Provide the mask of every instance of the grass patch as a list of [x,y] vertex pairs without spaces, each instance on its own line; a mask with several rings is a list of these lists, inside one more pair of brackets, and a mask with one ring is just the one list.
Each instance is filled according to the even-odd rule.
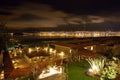
[[94,77],[88,76],[86,73],[87,69],[88,71],[89,65],[86,61],[82,61],[84,62],[77,62],[68,64],[68,80],[100,80]]

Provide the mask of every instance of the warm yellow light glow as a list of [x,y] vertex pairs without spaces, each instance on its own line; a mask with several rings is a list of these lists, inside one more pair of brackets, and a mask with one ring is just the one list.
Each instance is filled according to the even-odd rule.
[[18,69],[18,66],[16,62],[14,65],[15,70],[17,67]]
[[87,49],[87,47],[84,47],[84,49]]
[[56,50],[54,50],[53,53],[56,54]]
[[51,49],[50,47],[49,52],[52,53],[53,51],[52,47]]
[[36,47],[36,51],[39,52],[40,47]]
[[13,65],[15,62],[13,59],[12,61]]
[[91,46],[91,50],[93,50],[93,46]]
[[48,47],[46,47],[43,49],[47,52],[48,51]]
[[98,74],[99,72],[99,70],[97,66],[91,66],[93,67],[89,69],[89,72],[91,72],[95,74]]
[[70,50],[70,54],[72,52],[71,48]]
[[22,50],[19,50],[20,53],[22,53]]
[[4,78],[4,69],[0,74],[0,79],[3,80]]
[[61,74],[62,72],[62,68],[61,66],[59,71],[55,69],[58,67],[53,66],[55,67],[51,67],[50,66],[49,71],[48,73],[45,73],[44,69],[38,78],[40,79],[44,79],[43,78],[51,76],[55,74]]
[[29,47],[28,52],[31,53],[32,51],[31,47],[30,49]]
[[39,48],[40,47],[36,47],[37,51]]
[[93,71],[90,67],[89,72],[93,72]]
[[59,72],[51,67],[50,67],[49,71],[50,69],[50,74],[54,74]]
[[63,59],[64,53],[64,52],[62,52],[59,54]]

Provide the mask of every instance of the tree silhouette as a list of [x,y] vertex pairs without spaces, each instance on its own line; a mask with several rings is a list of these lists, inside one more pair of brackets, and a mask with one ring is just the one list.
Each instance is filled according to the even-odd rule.
[[0,52],[3,51],[7,50],[7,43],[8,43],[11,36],[10,35],[8,32],[6,25],[6,23],[4,22],[0,22],[0,40],[1,38],[0,45]]
[[0,51],[3,55],[3,61],[4,67],[3,65],[4,73],[5,80],[13,70],[14,68],[12,64],[12,62],[7,49],[7,42],[9,41],[10,37],[9,32],[8,34],[7,27],[5,25],[7,24],[3,22],[0,22],[0,40],[1,38],[0,45]]
[[6,34],[6,30],[5,23],[1,22],[0,23],[0,40],[1,38],[0,45],[0,51],[5,50],[6,50],[6,39],[7,35]]

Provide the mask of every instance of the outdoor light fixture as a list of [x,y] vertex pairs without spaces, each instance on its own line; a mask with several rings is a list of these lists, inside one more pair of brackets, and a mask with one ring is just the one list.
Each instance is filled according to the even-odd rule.
[[63,63],[64,52],[62,52],[58,55],[60,55],[62,59],[61,62],[61,66]]
[[95,74],[98,74],[99,72],[99,68],[98,70],[97,66],[91,66],[93,67],[89,69],[89,72],[91,72]]
[[47,52],[48,51],[48,47],[46,47],[43,49]]
[[[42,72],[39,76],[38,78],[41,79],[51,76],[55,74],[61,74],[62,72],[62,67],[57,67],[53,66],[55,67],[50,67],[49,70],[49,72],[45,73],[47,71],[43,70]],[[58,68],[59,68],[59,70],[55,69]]]
[[53,51],[52,47],[51,49],[50,47],[49,52],[52,53]]
[[62,58],[63,60],[64,52],[62,52],[59,54]]
[[31,53],[32,51],[31,47],[30,49],[29,47],[28,52]]

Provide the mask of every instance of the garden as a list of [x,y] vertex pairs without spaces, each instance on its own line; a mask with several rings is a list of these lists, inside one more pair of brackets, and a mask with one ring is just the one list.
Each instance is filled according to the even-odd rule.
[[68,65],[67,76],[67,80],[98,80],[100,79],[90,76],[87,75],[87,71],[90,65],[89,65],[87,61],[83,61],[81,62],[77,62],[69,63]]
[[67,70],[66,69],[67,75],[67,80],[115,80],[118,75],[120,75],[120,63],[118,58],[114,57],[110,59],[109,59],[105,57],[101,57],[97,58],[87,58],[86,60],[78,62],[68,63]]

